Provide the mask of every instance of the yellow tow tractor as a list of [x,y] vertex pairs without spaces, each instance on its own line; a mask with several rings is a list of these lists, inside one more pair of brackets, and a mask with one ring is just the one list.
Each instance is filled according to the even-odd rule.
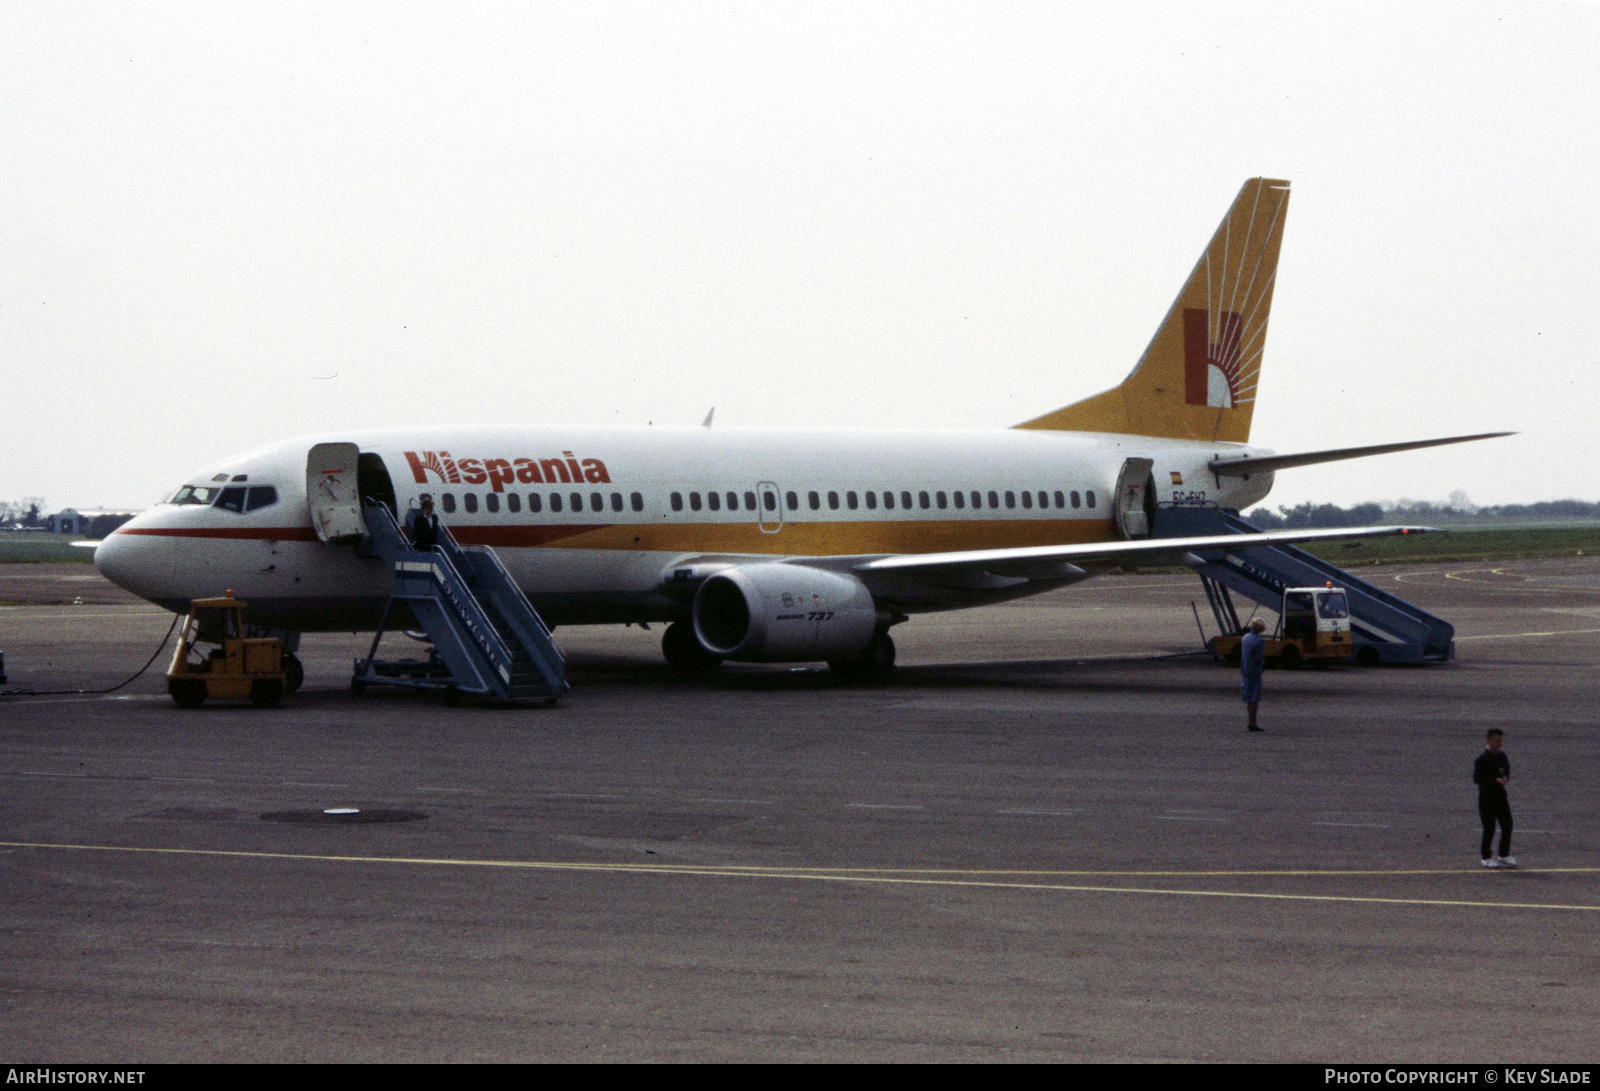
[[[1309,663],[1319,665],[1350,658],[1353,651],[1347,593],[1330,582],[1323,587],[1286,588],[1283,592],[1279,627],[1266,642],[1265,655],[1268,664],[1290,669]],[[1210,641],[1214,656],[1231,664],[1239,664],[1242,634],[1224,634]]]
[[[248,699],[258,707],[277,707],[285,691],[282,642],[278,637],[246,638],[242,615],[247,604],[233,597],[231,589],[225,597],[194,600],[167,673],[169,694],[180,708],[198,708],[207,699]],[[206,656],[195,650],[195,644],[217,644]]]

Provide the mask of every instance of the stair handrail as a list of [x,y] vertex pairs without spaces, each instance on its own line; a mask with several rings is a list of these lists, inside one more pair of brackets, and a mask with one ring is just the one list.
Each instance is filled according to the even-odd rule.
[[551,631],[540,616],[494,550],[485,548],[478,555],[487,557],[510,596],[533,620],[539,633],[549,640],[559,659],[564,663],[564,656],[556,645]]
[[480,648],[504,680],[508,681],[515,657],[502,639],[480,603],[472,593],[469,585],[458,567],[445,550],[436,550],[425,553],[417,551],[436,565],[436,570],[443,575],[439,582],[458,615],[465,621],[470,621],[472,633]]
[[[532,606],[495,551],[488,547],[479,547],[471,550],[474,555],[487,559],[496,577],[514,603],[522,609],[524,617],[532,619],[538,636],[542,637],[555,657],[555,663],[550,663],[542,648],[537,645],[526,649],[547,678],[565,685],[565,659],[543,619]],[[461,572],[466,568],[465,558],[468,548],[461,545],[448,526],[441,521],[441,552],[449,556],[458,576],[467,587]],[[515,655],[508,647],[507,669],[514,665]],[[499,642],[499,634],[491,622],[490,630]],[[470,593],[477,610],[482,613],[482,607]]]
[[[459,615],[472,622],[473,635],[482,651],[504,680],[509,678],[514,657],[501,638],[481,605],[471,593],[469,585],[450,555],[452,550],[458,555],[463,551],[445,525],[441,523],[441,545],[448,543],[448,548],[420,550],[414,548],[386,506],[380,503],[368,506],[369,513],[376,509],[381,509],[380,523],[386,531],[393,533],[403,552],[427,558],[439,575],[438,582]],[[401,558],[390,558],[391,565]]]
[[[407,549],[412,548],[408,537],[388,506],[379,501],[364,497],[363,511],[368,533],[366,545],[377,551],[378,555],[382,557],[385,546]],[[376,517],[378,529],[374,531],[373,522]],[[375,514],[381,511],[381,517]]]
[[[550,630],[492,548],[486,548],[477,553],[489,560],[495,578],[515,609],[520,609],[522,620],[531,619],[535,630],[531,643],[518,632],[518,638],[547,682],[559,692],[569,691],[570,685],[566,679],[566,663],[564,655]],[[517,632],[516,620],[506,617],[514,632]]]

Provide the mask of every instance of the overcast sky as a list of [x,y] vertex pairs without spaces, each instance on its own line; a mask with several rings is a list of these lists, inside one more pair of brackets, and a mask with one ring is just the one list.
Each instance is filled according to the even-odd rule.
[[1600,286],[1600,4],[1027,4],[253,5],[30,4],[7,0],[0,21],[0,499],[38,493],[58,506],[149,505],[205,462],[298,433],[429,423],[694,424],[715,404],[717,425],[1003,427],[1117,384],[1137,358],[1244,178],[1265,173],[1294,183],[1252,440],[1288,452],[1507,428],[1523,434],[1476,445],[1281,472],[1270,503],[1443,497],[1459,487],[1481,504],[1600,495],[1590,475]]

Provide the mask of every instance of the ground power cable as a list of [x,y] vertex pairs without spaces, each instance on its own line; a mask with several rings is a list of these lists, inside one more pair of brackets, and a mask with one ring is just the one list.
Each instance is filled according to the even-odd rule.
[[172,623],[160,643],[144,665],[135,673],[123,681],[109,688],[97,689],[53,690],[35,690],[24,688],[17,688],[0,691],[0,697],[28,697],[85,695],[100,695],[112,693],[125,687],[143,675],[162,653],[184,614],[175,614]]

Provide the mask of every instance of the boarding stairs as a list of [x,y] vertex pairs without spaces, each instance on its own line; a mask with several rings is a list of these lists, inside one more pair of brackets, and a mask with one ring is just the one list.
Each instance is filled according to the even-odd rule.
[[[1291,545],[1251,546],[1243,539],[1237,548],[1195,550],[1185,563],[1199,575],[1219,628],[1227,634],[1243,631],[1229,592],[1235,592],[1277,612],[1281,607],[1285,587],[1322,586],[1330,581],[1346,590],[1351,613],[1352,657],[1363,665],[1441,662],[1454,660],[1453,625],[1324,560]],[[1235,534],[1244,539],[1259,531],[1234,513],[1216,507],[1174,506],[1157,508],[1152,537],[1184,537]]]
[[[463,548],[442,524],[439,545],[429,550],[415,550],[385,503],[367,502],[362,507],[368,534],[357,549],[361,554],[380,558],[393,569],[394,587],[366,659],[356,659],[351,689],[359,694],[368,685],[378,684],[442,690],[450,701],[466,693],[503,700],[541,700],[550,705],[568,689],[564,659],[549,630],[489,546]],[[404,622],[396,607],[408,612],[432,644],[427,660],[379,660],[376,652],[391,622]]]

